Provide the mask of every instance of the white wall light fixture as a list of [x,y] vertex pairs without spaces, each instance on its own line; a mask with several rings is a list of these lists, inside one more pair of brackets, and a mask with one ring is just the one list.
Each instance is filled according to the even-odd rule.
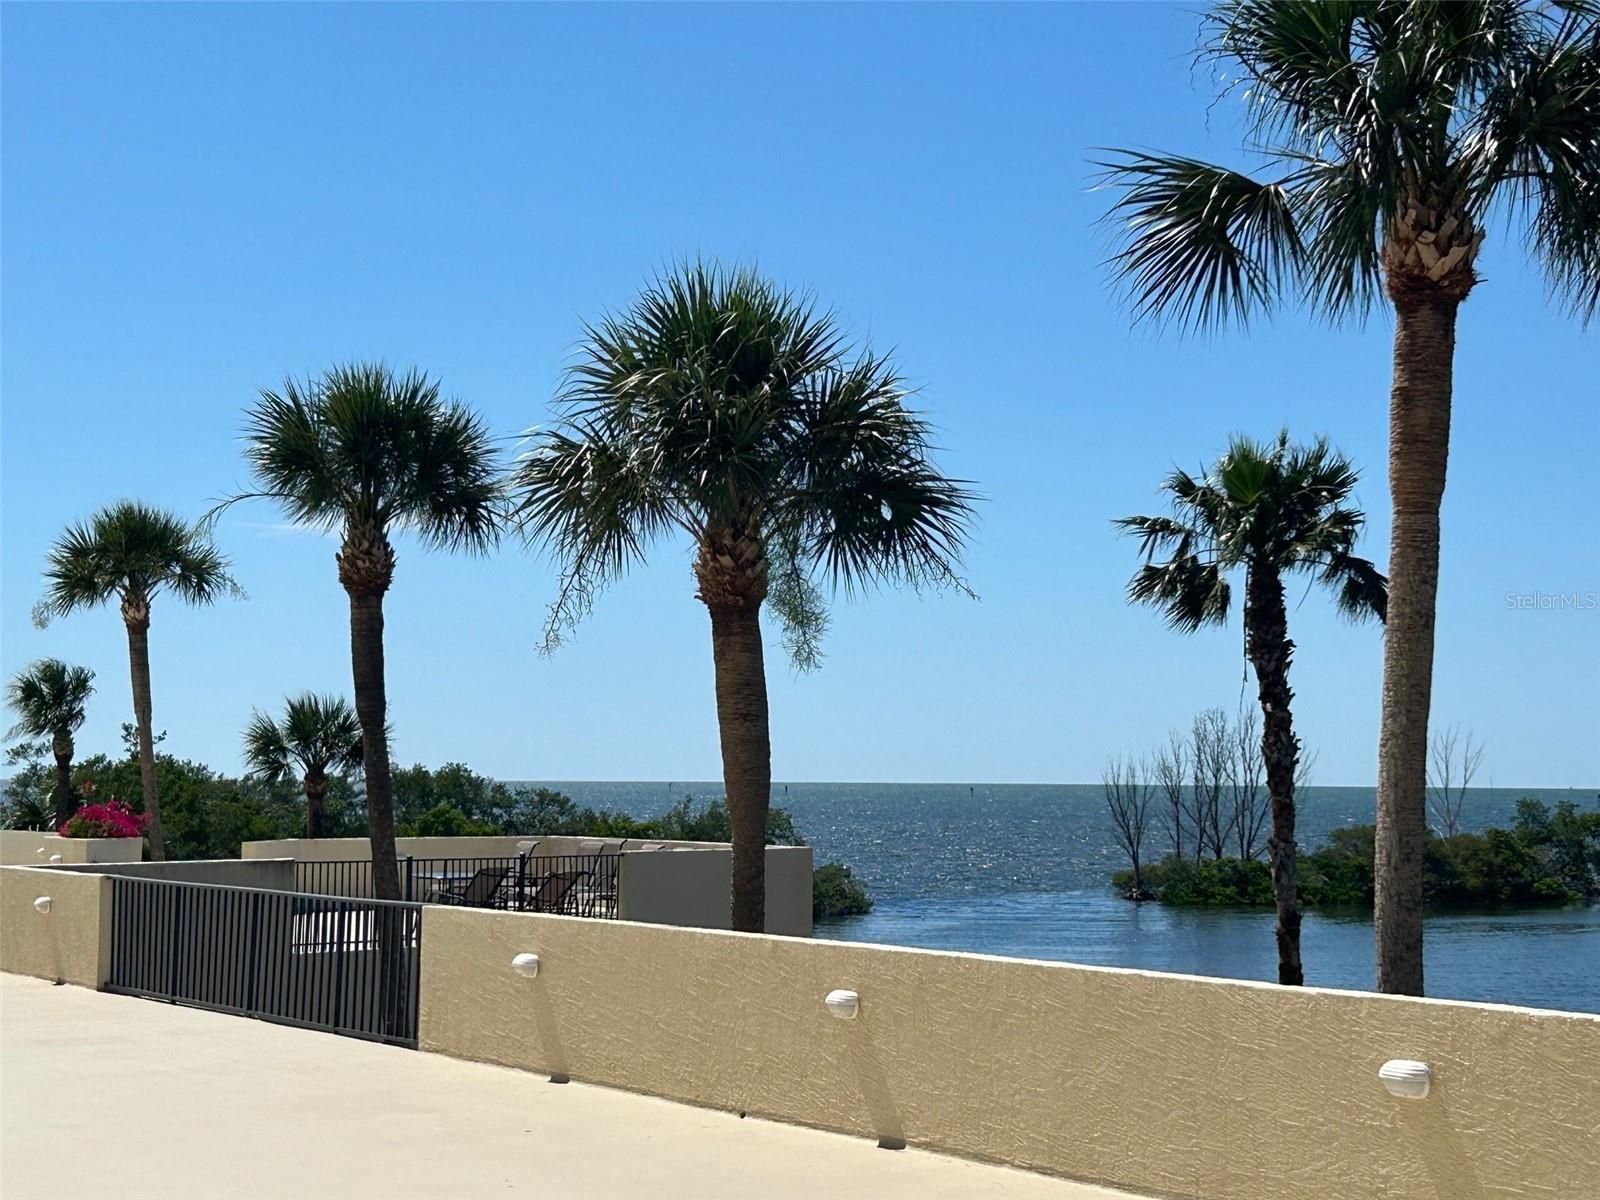
[[516,973],[525,977],[537,977],[540,967],[540,960],[538,955],[530,952],[516,954],[512,960],[511,966]]
[[52,854],[48,861],[52,864],[58,864],[62,862],[62,856],[59,854]]
[[836,989],[829,992],[824,999],[825,1005],[834,1018],[849,1020],[858,1017],[860,1008],[860,998],[856,991],[844,989]]
[[43,914],[51,911],[51,897],[47,896],[40,896],[35,899],[33,903],[35,910]]
[[1431,1069],[1427,1063],[1414,1060],[1394,1059],[1385,1062],[1379,1069],[1379,1078],[1388,1092],[1393,1096],[1406,1099],[1423,1099],[1428,1096],[1431,1084]]

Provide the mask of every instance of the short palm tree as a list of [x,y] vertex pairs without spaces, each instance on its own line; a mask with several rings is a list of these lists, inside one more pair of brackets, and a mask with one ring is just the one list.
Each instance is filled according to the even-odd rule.
[[205,530],[170,513],[135,501],[121,501],[101,510],[84,523],[71,526],[50,550],[45,575],[46,593],[33,612],[36,623],[42,626],[52,619],[117,598],[128,637],[137,748],[151,859],[165,859],[165,843],[155,771],[149,645],[152,603],[163,590],[192,605],[208,605],[225,595],[244,595],[230,575],[228,561],[216,548]]
[[307,838],[325,837],[324,803],[330,784],[329,771],[344,772],[360,769],[363,759],[362,731],[354,710],[344,698],[307,693],[288,699],[281,722],[256,710],[244,732],[245,761],[252,775],[274,785],[290,777],[297,767],[307,806]]
[[19,718],[7,736],[50,739],[56,774],[52,798],[57,828],[71,817],[76,807],[71,772],[75,750],[74,735],[85,721],[87,700],[93,692],[94,673],[86,667],[71,666],[58,659],[46,658],[35,662],[12,678],[7,687],[7,704]]
[[1257,680],[1262,717],[1261,749],[1266,770],[1271,813],[1269,854],[1276,905],[1280,984],[1303,984],[1297,887],[1294,790],[1300,746],[1293,728],[1289,672],[1294,646],[1288,635],[1284,578],[1302,573],[1335,591],[1339,610],[1354,619],[1386,615],[1386,581],[1373,565],[1353,552],[1365,520],[1361,510],[1347,505],[1359,476],[1352,465],[1320,439],[1309,446],[1290,445],[1286,432],[1267,446],[1236,436],[1221,459],[1200,478],[1175,470],[1163,484],[1173,515],[1126,517],[1117,525],[1138,536],[1145,563],[1129,584],[1129,600],[1160,607],[1173,627],[1186,633],[1227,621],[1231,602],[1230,574],[1242,569],[1245,576],[1244,618],[1246,650]]
[[514,478],[517,511],[527,536],[554,549],[564,568],[547,631],[547,649],[588,609],[597,588],[643,557],[649,545],[674,531],[686,533],[693,547],[697,596],[709,612],[725,787],[733,841],[732,924],[737,930],[762,930],[764,922],[764,837],[770,798],[771,757],[761,612],[768,605],[785,630],[787,648],[800,667],[815,666],[826,615],[816,573],[848,588],[876,579],[961,587],[957,569],[970,515],[969,492],[931,465],[926,425],[906,404],[906,386],[884,358],[850,351],[834,319],[748,270],[696,265],[676,269],[647,287],[626,311],[588,326],[562,396],[563,419],[537,436]]
[[502,483],[497,453],[479,417],[463,404],[442,399],[438,382],[415,370],[400,375],[379,364],[357,363],[335,367],[306,383],[287,380],[280,392],[264,391],[248,415],[244,450],[259,490],[233,499],[268,498],[277,501],[296,523],[338,533],[343,541],[335,557],[339,579],[349,598],[355,708],[360,724],[375,894],[382,899],[399,899],[384,669],[383,604],[397,564],[390,533],[411,532],[427,547],[483,553],[497,543],[502,515]]
[[1110,263],[1139,317],[1202,328],[1245,319],[1294,296],[1333,319],[1362,316],[1383,296],[1394,313],[1393,377],[1390,406],[1391,606],[1385,639],[1376,844],[1377,984],[1382,991],[1421,994],[1426,777],[1442,495],[1446,477],[1457,309],[1480,280],[1475,267],[1485,236],[1497,219],[1512,227],[1542,265],[1552,291],[1587,322],[1600,310],[1600,8],[1589,2],[1348,0],[1229,0],[1212,5],[1202,57],[1244,93],[1254,125],[1248,148],[1266,158],[1265,178],[1179,156],[1118,151],[1105,166],[1120,195],[1110,215],[1121,227],[1122,246]]

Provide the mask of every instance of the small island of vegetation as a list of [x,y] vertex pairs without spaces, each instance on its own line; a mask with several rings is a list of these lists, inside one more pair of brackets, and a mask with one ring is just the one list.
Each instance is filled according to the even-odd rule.
[[[1456,905],[1490,904],[1540,906],[1600,901],[1600,811],[1582,811],[1570,800],[1553,806],[1525,797],[1518,802],[1513,827],[1428,837],[1424,851],[1425,898],[1429,903]],[[1182,858],[1170,855],[1141,869],[1141,887],[1150,899],[1173,906],[1273,906],[1274,898],[1268,863],[1225,855],[1209,858]],[[1324,847],[1299,856],[1299,896],[1304,905],[1373,907],[1375,890],[1373,826],[1367,825],[1334,830]],[[1125,894],[1134,887],[1133,871],[1124,869],[1113,876],[1114,885]]]

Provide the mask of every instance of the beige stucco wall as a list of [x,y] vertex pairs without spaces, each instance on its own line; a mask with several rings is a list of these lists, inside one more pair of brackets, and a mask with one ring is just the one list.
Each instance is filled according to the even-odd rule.
[[[618,916],[625,920],[726,930],[731,924],[731,850],[726,844],[632,839],[624,842],[618,880]],[[812,932],[812,849],[801,847],[767,847],[766,929],[769,933],[809,937]],[[533,841],[536,856],[582,855],[598,843],[614,844],[616,840],[548,834],[537,837],[397,838],[398,854],[418,858],[512,857],[519,853],[518,845]],[[266,858],[311,861],[370,860],[370,844],[367,838],[287,839],[243,843],[240,856],[247,860]],[[369,886],[364,878],[356,884],[362,895]],[[648,851],[633,849],[646,844],[664,847]]]
[[33,831],[0,830],[0,865],[42,866],[46,864],[51,856],[60,854],[62,864],[137,862],[142,858],[143,838],[62,838],[55,834]]
[[[12,866],[0,867],[0,970],[95,988],[103,984],[110,964],[111,898],[109,879],[101,874]],[[39,913],[33,902],[43,895],[52,899],[49,913]]]
[[[583,836],[557,835],[498,835],[475,837],[421,837],[396,839],[397,854],[421,858],[473,857],[510,857],[521,853],[520,846],[531,841],[535,846],[534,853],[540,856],[578,854],[597,842],[612,843],[623,841],[622,849],[630,850],[646,844],[703,849],[727,848],[725,843],[688,842],[657,839],[611,839]],[[283,839],[243,842],[241,849],[241,858],[289,858],[304,861],[370,860],[371,850],[368,838],[360,838]]]
[[[625,920],[711,929],[731,928],[731,849],[693,849],[622,853],[619,874],[618,917]],[[812,849],[803,847],[767,847],[766,855],[765,927],[768,933],[809,938],[812,932]]]
[[174,860],[158,862],[62,865],[57,870],[78,873],[95,873],[126,877],[165,880],[277,891],[293,891],[295,882],[294,860],[289,859],[216,860]]
[[[284,839],[244,842],[241,847],[241,858],[288,858],[303,861],[369,860],[371,856],[370,841],[364,837],[354,838]],[[396,838],[397,855],[424,858],[467,857],[505,857],[519,854],[518,843],[540,839],[514,836]]]
[[[1492,1197],[1600,1197],[1600,1017],[868,946],[554,917],[429,907],[424,916],[420,1041],[425,1049],[564,1075],[721,1108],[919,1144],[1161,1195],[1234,1200],[1485,1200]],[[1390,1057],[1420,1058],[1434,1065],[1435,1090],[1424,1102],[1392,1099],[1375,1076]],[[821,998],[837,986],[861,992],[861,1014],[854,1022],[830,1017]],[[514,953],[539,953],[541,973],[530,980],[509,970]]]

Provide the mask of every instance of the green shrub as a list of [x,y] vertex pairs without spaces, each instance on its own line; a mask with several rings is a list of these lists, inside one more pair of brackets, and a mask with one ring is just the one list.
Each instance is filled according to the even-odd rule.
[[[1600,900],[1600,812],[1583,812],[1567,800],[1552,808],[1526,797],[1518,803],[1515,827],[1426,840],[1423,859],[1425,896],[1429,903],[1543,905]],[[1177,860],[1170,856],[1143,869],[1143,886],[1164,904],[1187,905],[1273,905],[1270,871],[1265,861],[1215,860]],[[1298,854],[1298,895],[1302,906],[1373,906],[1375,828],[1356,826],[1333,830],[1323,848]],[[1113,886],[1125,893],[1132,885],[1131,870],[1115,872]]]
[[849,867],[838,863],[826,863],[816,868],[813,877],[813,918],[819,919],[865,914],[871,911],[873,903],[863,883],[855,877]]
[[[1198,861],[1168,857],[1142,869],[1143,887],[1163,903],[1181,906],[1225,906],[1273,904],[1270,873],[1265,863],[1256,860],[1244,861],[1229,857]],[[1131,869],[1114,874],[1113,883],[1121,893],[1130,890],[1133,882]]]

